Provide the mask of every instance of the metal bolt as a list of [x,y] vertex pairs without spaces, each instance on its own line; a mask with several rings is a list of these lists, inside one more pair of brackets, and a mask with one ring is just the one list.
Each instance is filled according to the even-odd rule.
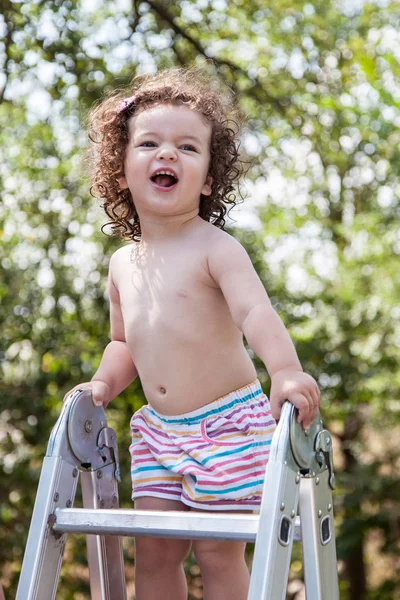
[[318,518],[321,518],[322,514],[322,511],[320,510],[318,510]]
[[297,475],[295,479],[295,483],[298,484],[299,484],[300,480],[300,475]]
[[74,468],[72,474],[73,477],[76,478],[78,474],[78,469],[76,468]]
[[319,477],[316,477],[315,482],[316,485],[319,485],[320,481]]
[[86,432],[89,433],[92,431],[92,421],[88,420],[85,421],[84,427]]
[[72,502],[69,498],[66,503],[66,507],[69,508],[72,506]]
[[102,478],[103,474],[101,470],[100,470],[98,471],[97,472],[97,478],[100,479]]
[[53,498],[54,502],[58,502],[59,498],[59,493],[57,492],[55,493]]
[[307,438],[309,435],[309,430],[307,429],[304,430],[304,434]]
[[280,510],[283,511],[285,509],[285,505],[283,501],[280,506]]
[[291,512],[291,518],[293,519],[295,516],[295,512],[293,509]]
[[330,502],[327,507],[328,511],[331,511],[332,509],[332,505]]
[[326,444],[329,445],[330,445],[331,439],[329,438],[326,439]]

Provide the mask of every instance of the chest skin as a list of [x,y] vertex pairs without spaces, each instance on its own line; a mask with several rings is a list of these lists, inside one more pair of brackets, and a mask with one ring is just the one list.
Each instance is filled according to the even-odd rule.
[[221,292],[216,286],[208,272],[206,257],[196,249],[184,252],[175,252],[171,249],[157,252],[157,249],[145,252],[135,247],[125,255],[117,281],[127,342],[133,349],[137,343],[144,343],[149,336],[171,336],[171,342],[176,341],[188,342],[204,336],[205,330],[220,321],[222,314],[229,310]]

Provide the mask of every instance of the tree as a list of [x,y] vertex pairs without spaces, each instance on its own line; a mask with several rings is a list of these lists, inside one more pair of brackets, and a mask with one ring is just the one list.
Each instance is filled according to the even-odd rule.
[[[9,494],[0,499],[3,578],[11,594],[15,588],[42,458],[64,392],[73,384],[91,376],[109,335],[104,285],[108,258],[118,243],[98,233],[102,213],[87,193],[89,185],[79,168],[85,138],[82,127],[88,107],[108,89],[129,83],[132,74],[172,65],[197,63],[215,72],[238,93],[249,120],[243,139],[244,155],[253,162],[246,181],[246,205],[253,213],[254,230],[233,226],[232,231],[243,241],[296,342],[304,367],[318,379],[323,393],[322,414],[336,441],[337,478],[336,511],[342,597],[351,600],[393,599],[399,592],[400,581],[397,575],[400,483],[396,469],[400,459],[395,441],[399,431],[399,345],[400,325],[398,256],[400,249],[398,221],[399,207],[399,2],[343,5],[319,0],[310,5],[295,0],[282,2],[182,0],[172,4],[160,0],[95,2],[59,1],[15,2],[1,0],[0,93],[1,282],[0,287],[3,333],[1,342],[0,485]],[[127,417],[144,399],[136,384],[109,408],[110,422],[117,429],[121,447],[127,441]],[[77,597],[81,585],[75,571],[65,567],[59,598]],[[125,476],[121,494],[128,501],[129,482]],[[82,562],[81,542],[70,550]],[[261,364],[257,362],[261,379],[269,385]]]

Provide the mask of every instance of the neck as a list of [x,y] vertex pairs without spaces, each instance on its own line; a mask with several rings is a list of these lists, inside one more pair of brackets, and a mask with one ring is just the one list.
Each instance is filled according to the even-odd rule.
[[198,219],[199,208],[197,208],[182,214],[169,216],[149,215],[143,216],[139,214],[142,240],[144,242],[151,242],[154,240],[166,239],[172,237]]

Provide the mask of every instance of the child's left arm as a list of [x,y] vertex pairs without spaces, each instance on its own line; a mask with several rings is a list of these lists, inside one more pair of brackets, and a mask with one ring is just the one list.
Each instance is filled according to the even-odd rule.
[[208,258],[210,273],[214,280],[219,286],[227,302],[235,323],[245,336],[249,345],[264,363],[271,379],[271,387],[270,398],[273,416],[278,419],[284,401],[289,399],[299,410],[298,421],[303,423],[304,428],[308,428],[317,414],[320,401],[319,389],[314,379],[303,371],[293,343],[280,318],[272,306],[269,298],[244,248],[232,236],[223,236],[211,250]]

